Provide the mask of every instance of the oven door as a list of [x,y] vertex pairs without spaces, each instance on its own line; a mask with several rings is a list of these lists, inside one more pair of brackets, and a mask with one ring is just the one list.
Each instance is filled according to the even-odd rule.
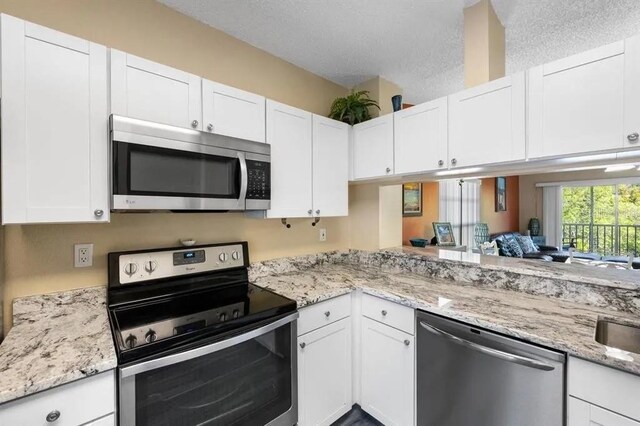
[[198,144],[136,135],[128,140],[112,140],[112,209],[117,210],[244,210],[248,183],[247,165],[244,152]]
[[213,344],[155,359],[119,369],[119,409],[120,425],[126,426],[199,425],[295,425],[297,421],[297,383],[296,320],[298,312],[264,326]]

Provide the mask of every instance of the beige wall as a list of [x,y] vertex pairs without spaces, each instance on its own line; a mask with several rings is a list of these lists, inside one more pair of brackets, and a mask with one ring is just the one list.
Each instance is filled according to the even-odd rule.
[[356,249],[372,250],[402,246],[402,185],[380,186],[374,183],[370,184],[351,185],[349,189],[349,224],[350,242],[349,247]]
[[371,99],[376,100],[380,106],[380,111],[374,108],[370,111],[372,116],[376,117],[387,114],[393,113],[391,97],[398,94],[402,95],[403,91],[399,86],[379,76],[373,78],[354,86],[353,90],[357,91],[362,90],[367,90]]
[[489,0],[482,0],[474,5],[464,9],[464,67],[465,87],[471,87],[505,76],[505,35],[504,28],[500,22]]
[[381,186],[379,189],[379,215],[380,219],[379,226],[379,248],[398,247],[402,245],[402,185],[394,185],[390,186]]
[[507,201],[507,211],[495,212],[495,192],[496,178],[485,178],[481,179],[480,194],[480,221],[488,224],[490,233],[496,233],[519,230],[519,176],[506,177]]
[[569,172],[536,174],[520,176],[519,180],[520,196],[519,194],[520,203],[519,228],[521,232],[527,229],[529,218],[536,217],[542,220],[543,208],[543,201],[542,188],[535,188],[537,183],[561,182],[574,181],[605,179],[626,178],[631,177],[640,178],[640,173],[635,170],[611,173],[605,173],[603,169],[587,170]]
[[[287,230],[276,220],[248,219],[239,214],[113,214],[111,224],[5,226],[4,330],[8,331],[11,313],[10,304],[14,297],[106,283],[106,253],[115,250],[175,245],[180,238],[191,237],[202,243],[235,240],[249,240],[252,260],[347,248],[349,239],[348,218],[323,219],[317,227],[312,227],[310,220],[292,221],[293,227]],[[152,0],[0,0],[0,11],[18,17],[190,72],[326,116],[333,98],[346,94],[346,89],[170,9]],[[95,243],[93,268],[73,269],[73,243],[90,242]],[[327,228],[328,242],[318,242],[318,228]]]
[[432,223],[439,220],[439,182],[422,182],[422,216],[415,216],[403,217],[402,222],[403,233],[402,240],[403,245],[410,245],[410,239],[415,238],[420,238],[431,239],[434,235]]

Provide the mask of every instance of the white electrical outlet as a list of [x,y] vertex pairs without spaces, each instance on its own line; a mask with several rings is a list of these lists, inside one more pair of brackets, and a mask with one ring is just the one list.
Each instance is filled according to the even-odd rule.
[[93,244],[74,244],[74,267],[91,267],[93,262]]
[[326,241],[327,237],[327,231],[325,228],[321,228],[319,231],[319,241],[324,242],[322,241]]

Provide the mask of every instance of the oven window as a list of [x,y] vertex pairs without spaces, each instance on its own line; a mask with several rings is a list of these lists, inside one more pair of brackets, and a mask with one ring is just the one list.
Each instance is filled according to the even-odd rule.
[[136,425],[261,425],[266,424],[289,410],[292,405],[291,323],[256,338],[208,355],[135,375],[135,401]]
[[116,169],[114,175],[116,193],[124,195],[148,195],[211,198],[238,198],[240,185],[239,166],[239,160],[234,158],[189,152],[134,144],[117,142],[115,147]]

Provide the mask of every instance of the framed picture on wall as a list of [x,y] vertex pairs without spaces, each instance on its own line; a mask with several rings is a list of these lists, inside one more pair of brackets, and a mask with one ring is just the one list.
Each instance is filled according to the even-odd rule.
[[408,183],[403,185],[403,216],[407,217],[414,216],[422,216],[422,183]]
[[495,211],[498,212],[507,211],[506,177],[496,177],[495,188]]
[[451,223],[449,222],[432,222],[434,232],[438,246],[455,246],[456,244]]

